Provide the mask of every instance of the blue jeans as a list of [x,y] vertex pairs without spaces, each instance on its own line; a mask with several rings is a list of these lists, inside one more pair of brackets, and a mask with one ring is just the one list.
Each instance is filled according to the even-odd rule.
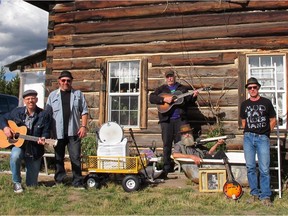
[[[270,183],[270,142],[269,138],[265,135],[261,135],[249,132],[244,132],[244,152],[246,163],[247,172],[248,180],[250,188],[250,194],[252,195],[259,196],[260,201],[261,200],[266,198],[270,198],[271,194]],[[256,153],[258,158],[258,163],[260,175],[260,189],[258,186],[258,180],[256,170],[256,161],[255,157]]]
[[38,177],[41,165],[42,158],[35,160],[31,157],[25,157],[25,153],[23,149],[17,147],[13,147],[11,151],[10,162],[10,166],[12,174],[12,179],[13,183],[21,183],[22,178],[21,177],[21,161],[23,160],[25,161],[26,171],[26,185],[29,186],[37,186],[38,182]]

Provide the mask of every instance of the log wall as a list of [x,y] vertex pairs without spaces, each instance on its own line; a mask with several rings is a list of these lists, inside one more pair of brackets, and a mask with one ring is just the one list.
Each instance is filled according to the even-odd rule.
[[[227,142],[233,144],[242,144],[242,132],[239,128],[238,109],[240,101],[239,95],[245,94],[243,87],[246,77],[246,70],[243,64],[243,55],[253,53],[279,53],[286,54],[288,50],[288,1],[213,1],[178,1],[172,0],[122,1],[77,1],[52,5],[49,16],[49,32],[47,50],[47,94],[57,87],[57,77],[62,70],[70,70],[75,78],[73,83],[74,87],[84,92],[88,102],[90,113],[90,128],[96,127],[106,120],[103,113],[105,109],[105,95],[102,90],[104,81],[101,71],[108,60],[141,59],[146,64],[147,74],[147,94],[151,93],[154,89],[163,83],[163,75],[167,70],[172,69],[177,72],[178,80],[186,84],[185,80],[196,89],[205,86],[212,86],[211,92],[200,92],[198,100],[198,107],[189,107],[190,122],[205,135],[214,123],[213,116],[209,107],[209,103],[219,107],[223,116],[222,120],[225,133],[236,133],[236,138]],[[142,111],[147,117],[146,128],[135,131],[136,140],[142,145],[149,145],[155,142],[158,146],[162,145],[156,107],[147,101],[147,111]]]

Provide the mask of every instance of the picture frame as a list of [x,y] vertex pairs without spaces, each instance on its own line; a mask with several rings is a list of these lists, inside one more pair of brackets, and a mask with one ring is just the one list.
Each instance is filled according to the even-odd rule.
[[224,169],[215,169],[199,168],[199,191],[202,192],[221,192],[223,191],[223,187],[226,181],[226,170]]

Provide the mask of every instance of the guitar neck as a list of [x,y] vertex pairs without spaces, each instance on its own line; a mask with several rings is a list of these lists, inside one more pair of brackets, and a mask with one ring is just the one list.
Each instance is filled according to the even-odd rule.
[[21,138],[29,141],[33,141],[37,142],[39,139],[39,137],[38,137],[27,135],[18,134],[18,138]]
[[[180,95],[177,95],[177,99],[183,98],[187,96],[193,94],[190,92],[185,93]],[[200,91],[204,88],[199,88],[201,89],[197,89],[192,92],[196,91]]]
[[224,164],[228,175],[228,181],[232,181],[233,179],[231,171],[227,160],[224,160]]

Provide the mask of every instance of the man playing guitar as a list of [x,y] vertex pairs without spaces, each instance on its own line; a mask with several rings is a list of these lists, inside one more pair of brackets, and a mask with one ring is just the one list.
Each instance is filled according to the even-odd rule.
[[35,104],[38,102],[37,93],[35,90],[28,90],[23,93],[23,99],[25,106],[16,108],[10,112],[0,116],[0,128],[4,133],[7,137],[7,139],[13,139],[15,131],[9,127],[8,122],[10,120],[14,121],[19,127],[26,126],[28,131],[27,134],[32,136],[39,137],[37,142],[35,141],[25,141],[21,147],[13,146],[11,152],[10,162],[10,166],[12,174],[12,180],[14,184],[14,193],[20,193],[24,191],[21,184],[21,162],[22,158],[25,162],[26,168],[26,186],[37,186],[38,180],[38,175],[40,170],[42,157],[44,153],[45,138],[49,138],[50,134],[50,127],[51,117],[48,112],[44,111]]
[[[158,108],[158,115],[162,133],[163,149],[163,157],[164,161],[163,174],[163,179],[167,178],[167,174],[174,171],[173,163],[171,160],[172,142],[176,143],[180,140],[179,129],[180,131],[180,126],[187,123],[186,108],[185,104],[189,102],[193,103],[197,100],[198,90],[192,92],[184,98],[183,103],[176,104],[176,97],[172,94],[176,92],[185,93],[189,92],[187,88],[178,82],[176,82],[176,78],[174,72],[170,70],[165,73],[166,83],[155,89],[155,92],[151,93],[149,99],[151,104],[161,105],[165,105],[169,106],[168,111],[166,112],[161,112]],[[163,93],[169,94],[163,97]],[[170,106],[174,104],[174,106]]]

